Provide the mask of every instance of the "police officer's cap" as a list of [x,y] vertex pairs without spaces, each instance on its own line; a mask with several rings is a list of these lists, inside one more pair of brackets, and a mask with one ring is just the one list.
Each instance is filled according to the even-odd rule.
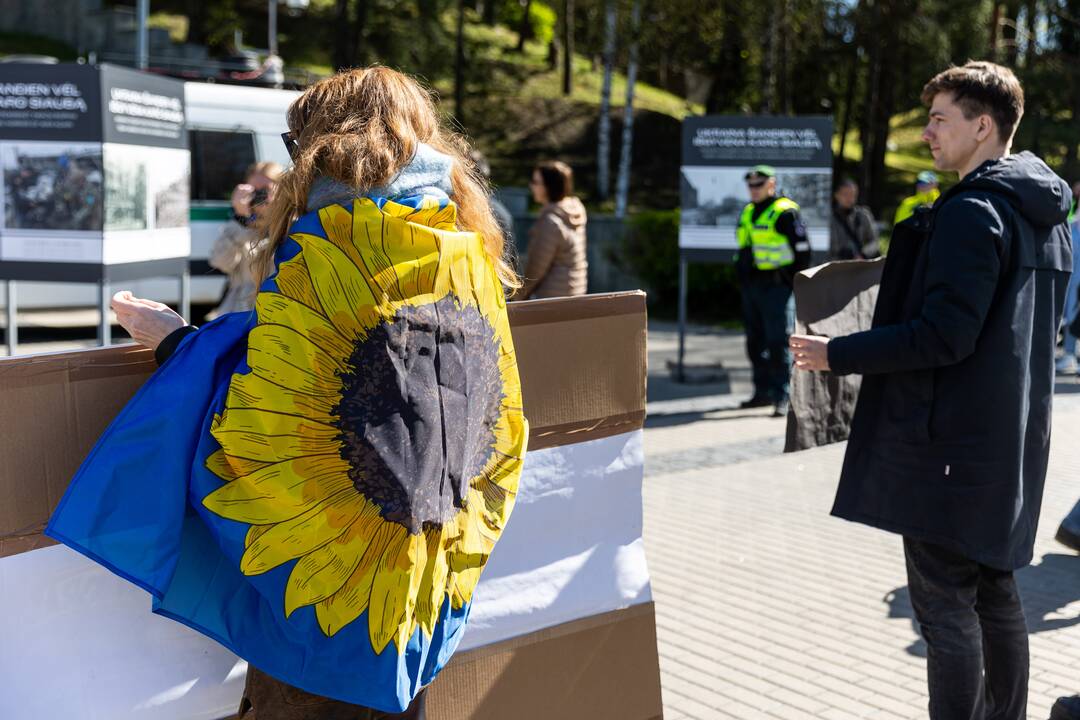
[[922,171],[917,175],[916,182],[921,185],[936,185],[939,181],[938,177],[933,171]]
[[743,180],[753,180],[751,179],[761,180],[776,177],[776,170],[772,166],[766,165],[758,165],[749,169],[745,175]]

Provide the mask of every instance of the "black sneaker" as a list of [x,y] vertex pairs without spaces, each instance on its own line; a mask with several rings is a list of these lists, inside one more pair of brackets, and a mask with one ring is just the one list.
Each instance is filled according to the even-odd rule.
[[753,397],[740,403],[739,408],[742,409],[747,409],[765,407],[773,404],[773,401],[768,397],[764,395],[754,395]]
[[1080,553],[1080,535],[1069,530],[1062,524],[1058,529],[1055,538],[1057,541],[1075,551]]
[[1058,698],[1051,710],[1050,720],[1080,720],[1080,695],[1075,695]]
[[777,418],[786,417],[788,413],[790,403],[788,399],[785,398],[777,402],[774,406],[772,417]]

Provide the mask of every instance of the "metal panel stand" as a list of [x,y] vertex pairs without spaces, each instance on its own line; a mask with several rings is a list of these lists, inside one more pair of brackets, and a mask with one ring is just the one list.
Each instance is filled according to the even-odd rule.
[[107,280],[103,279],[98,281],[99,295],[99,312],[98,343],[102,346],[106,346],[111,344],[111,325],[109,311],[110,302],[111,298],[110,285]]
[[192,321],[191,314],[190,299],[191,295],[190,290],[190,270],[185,267],[179,279],[180,286],[179,301],[179,313],[186,322],[190,324]]
[[18,342],[16,284],[15,280],[6,280],[6,340],[8,356],[15,356]]
[[680,254],[679,267],[678,328],[678,334],[677,382],[685,382],[684,362],[685,348],[685,338],[687,317],[688,273],[688,260]]

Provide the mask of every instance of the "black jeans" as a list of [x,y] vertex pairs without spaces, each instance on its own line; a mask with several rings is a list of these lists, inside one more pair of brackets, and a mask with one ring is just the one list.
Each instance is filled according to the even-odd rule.
[[1013,573],[990,568],[937,545],[905,538],[904,543],[911,602],[927,646],[930,720],[1024,720],[1026,716],[1029,657],[1027,627]]
[[741,289],[742,310],[746,335],[747,351],[753,370],[754,396],[766,396],[774,402],[788,399],[791,359],[788,343],[791,321],[789,310],[792,289],[778,277],[765,279],[759,278],[744,280]]

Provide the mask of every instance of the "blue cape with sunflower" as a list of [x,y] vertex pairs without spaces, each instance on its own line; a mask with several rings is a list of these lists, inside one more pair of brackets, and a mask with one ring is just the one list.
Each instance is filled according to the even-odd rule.
[[215,639],[262,670],[306,691],[386,711],[401,711],[446,663],[462,636],[477,580],[513,508],[528,432],[502,286],[477,234],[457,231],[455,206],[444,197],[420,196],[393,201],[370,197],[328,205],[300,217],[275,256],[276,272],[260,287],[254,312],[225,315],[190,335],[107,429],[75,477],[45,532],[152,593],[154,612],[176,619]]

